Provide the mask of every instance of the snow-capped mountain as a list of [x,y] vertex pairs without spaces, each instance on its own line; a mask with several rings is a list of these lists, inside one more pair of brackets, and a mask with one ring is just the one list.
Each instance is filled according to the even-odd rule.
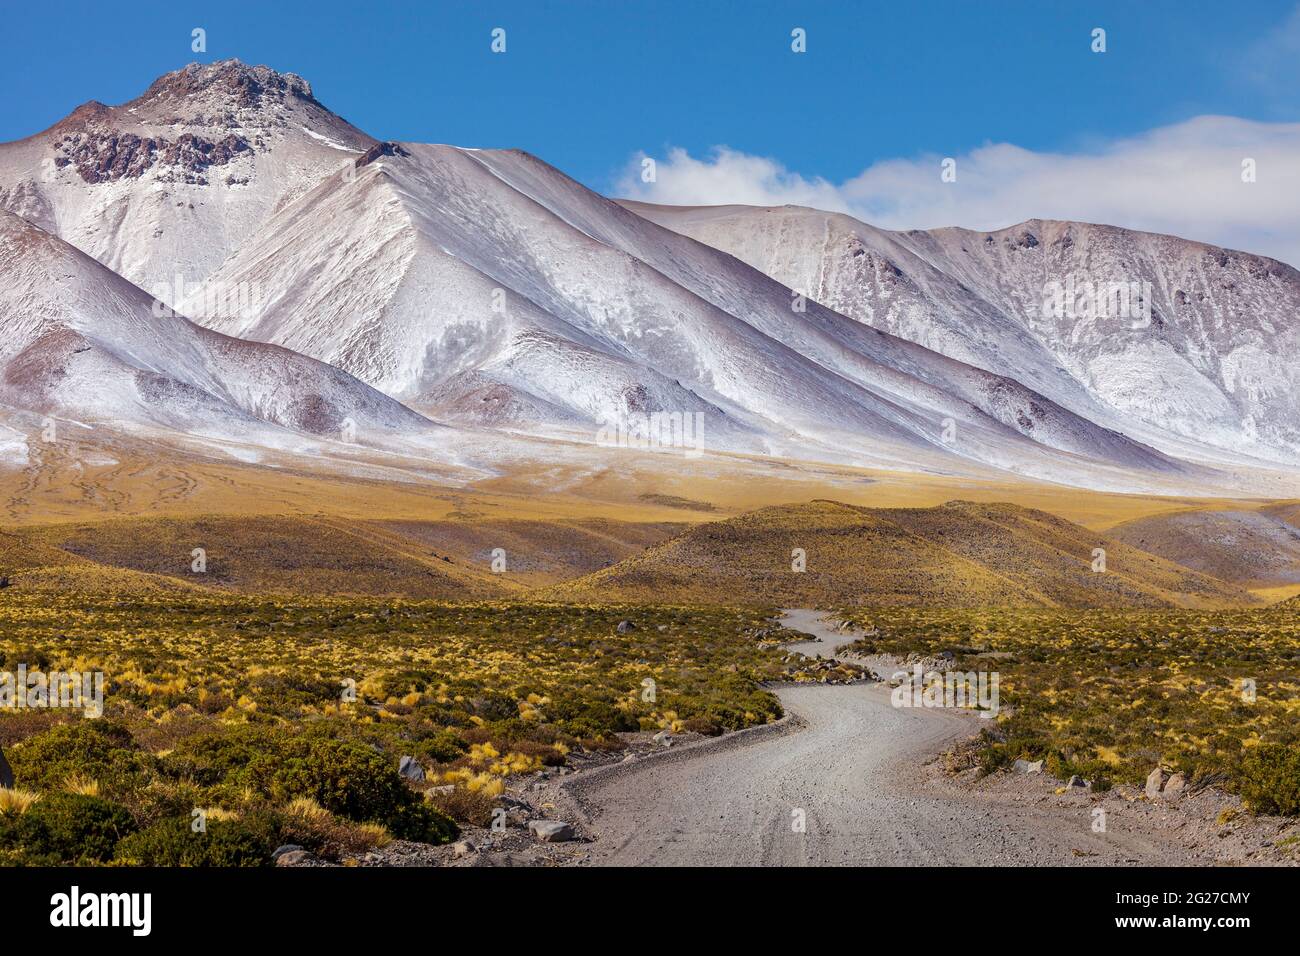
[[355,173],[335,175],[276,215],[211,278],[219,286],[257,285],[283,290],[246,316],[209,323],[228,334],[284,345],[330,362],[435,417],[516,427],[559,426],[594,434],[603,420],[645,412],[673,411],[706,416],[709,447],[900,466],[924,461],[930,468],[958,456],[1045,477],[1088,462],[1173,472],[1178,466],[1148,448],[1097,426],[1009,379],[990,374],[844,318],[814,302],[796,303],[789,289],[725,254],[637,217],[525,153],[386,143],[359,160]]
[[1282,462],[1300,460],[1300,272],[1275,260],[1176,238],[1099,225],[1035,220],[989,234],[954,228],[891,233],[844,215],[799,207],[667,207],[625,202],[635,213],[727,252],[843,314],[1035,388],[1065,406],[1176,453],[1246,455]]
[[[667,437],[712,450],[942,473],[1012,475],[1123,490],[1195,488],[1217,480],[1163,438],[1198,432],[1146,425],[1096,383],[1121,374],[1093,355],[1086,375],[1060,340],[1078,341],[1081,333],[1063,325],[1054,334],[1014,313],[1043,282],[1019,256],[1057,241],[1048,227],[990,239],[1016,250],[969,249],[946,233],[893,235],[841,223],[813,222],[760,235],[744,210],[694,211],[630,208],[602,197],[525,152],[377,141],[328,111],[298,76],[228,61],[169,73],[123,107],[88,104],[40,136],[0,146],[0,204],[29,222],[15,226],[9,269],[27,280],[11,288],[6,320],[21,332],[5,359],[13,375],[6,395],[24,407],[85,402],[86,380],[68,372],[107,355],[118,370],[97,372],[122,385],[106,408],[183,429],[208,398],[253,419],[305,430],[332,428],[347,406],[387,430],[434,426],[400,404],[472,431],[496,430],[600,444],[611,424],[669,415]],[[18,248],[37,245],[38,226],[106,266],[102,275],[78,259],[72,271],[96,290],[68,305]],[[1276,429],[1275,378],[1268,378],[1242,450]],[[1285,374],[1243,352],[1234,362],[1238,381]],[[213,338],[181,319],[157,320],[155,304],[139,287],[221,336]],[[34,321],[45,311],[73,332],[68,351]],[[139,391],[146,373],[185,386]],[[63,371],[57,381],[26,370],[45,363]],[[1095,333],[1099,356],[1119,336]],[[827,269],[827,248],[845,252]]]
[[307,82],[295,75],[229,60],[205,65],[193,64],[158,78],[140,97],[118,107],[90,101],[47,130],[21,141],[0,145],[0,208],[6,208],[67,241],[172,306],[177,288],[202,282],[270,214],[373,145],[375,141],[317,103]]
[[235,339],[201,327],[179,316],[165,314],[145,292],[73,247],[10,212],[0,213],[0,402],[30,412],[129,428],[154,427],[220,438],[255,438],[269,426],[337,438],[354,431],[359,442],[373,436],[430,432],[437,426],[334,367],[276,346]]

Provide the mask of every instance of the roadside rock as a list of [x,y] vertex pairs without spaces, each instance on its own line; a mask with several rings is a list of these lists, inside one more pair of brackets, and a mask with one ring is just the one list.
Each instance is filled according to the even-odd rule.
[[314,862],[314,857],[306,850],[299,849],[284,853],[275,859],[275,865],[281,867],[288,867],[308,865]]
[[305,850],[302,846],[294,844],[286,844],[280,846],[273,852],[272,857],[273,861],[278,861],[283,856],[289,853],[297,852]]
[[630,621],[625,619],[620,621],[617,625],[616,629],[618,634],[625,634],[636,629],[636,625]]
[[476,852],[476,846],[471,840],[461,840],[451,845],[453,856],[458,859],[471,855]]
[[543,820],[536,820],[528,822],[528,828],[535,838],[542,842],[563,842],[573,840],[575,836],[575,832],[570,824],[561,821]]
[[410,782],[423,782],[426,778],[425,771],[418,761],[413,756],[405,755],[400,758],[399,773]]
[[1014,762],[1013,768],[1017,773],[1032,774],[1041,774],[1043,767],[1043,760],[1029,761],[1021,759]]
[[1151,771],[1146,780],[1144,790],[1146,796],[1150,799],[1157,799],[1163,787],[1168,775],[1162,768],[1156,767]]
[[1162,797],[1166,799],[1177,799],[1183,796],[1186,790],[1187,782],[1185,775],[1181,772],[1175,772],[1165,783],[1163,790],[1161,792]]
[[1183,796],[1187,789],[1187,780],[1183,772],[1173,772],[1161,767],[1155,767],[1148,776],[1144,790],[1146,797],[1150,800],[1176,800]]

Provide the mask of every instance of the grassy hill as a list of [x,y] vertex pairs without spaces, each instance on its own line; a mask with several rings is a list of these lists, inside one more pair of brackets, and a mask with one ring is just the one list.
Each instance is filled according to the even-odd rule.
[[[551,588],[544,594],[555,599],[600,602],[660,601],[676,603],[973,607],[1217,607],[1255,603],[1247,591],[1105,537],[1047,513],[1008,504],[982,504],[956,501],[932,508],[868,509],[820,499],[806,504],[771,507],[721,521],[699,525],[614,566]],[[1095,547],[1106,549],[1106,571],[1092,571]],[[792,571],[792,550],[805,551],[806,571]]]
[[[602,568],[667,538],[683,526],[675,523],[631,523],[592,518],[584,521],[509,521],[505,520],[371,521],[322,516],[210,516],[196,517],[125,518],[31,527],[0,533],[0,576],[10,576],[11,586],[24,590],[67,588],[90,592],[131,592],[169,590],[316,595],[401,597],[415,599],[477,600],[518,594]],[[198,547],[206,551],[206,572],[191,571],[192,551]],[[506,572],[492,572],[493,551],[505,551]]]
[[1112,537],[1197,571],[1247,586],[1260,587],[1300,583],[1300,509],[1291,503],[1256,509],[1232,508],[1197,509],[1144,517],[1120,524],[1108,532]]

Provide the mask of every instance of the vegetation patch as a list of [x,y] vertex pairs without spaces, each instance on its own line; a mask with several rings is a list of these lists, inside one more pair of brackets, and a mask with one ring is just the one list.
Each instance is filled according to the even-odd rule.
[[981,733],[980,764],[988,772],[1020,759],[1045,761],[1045,769],[1064,779],[1075,773],[1099,783],[1141,783],[1156,764],[1182,770],[1194,784],[1216,782],[1240,794],[1251,810],[1290,814],[1300,813],[1300,612],[1280,606],[1262,609],[1202,612],[1183,610],[1075,611],[1032,610],[932,611],[909,609],[848,609],[843,616],[868,633],[850,647],[855,653],[934,656],[950,653],[954,671],[997,671],[1000,684],[1000,712],[995,724]]
[[[0,656],[3,666],[104,673],[105,713],[98,720],[61,710],[0,710],[0,737],[17,782],[0,800],[0,862],[238,866],[269,864],[275,847],[292,842],[328,859],[344,859],[395,838],[440,844],[456,839],[459,824],[484,822],[507,777],[561,765],[575,749],[621,749],[620,732],[668,729],[720,733],[780,718],[780,703],[762,684],[791,677],[796,666],[777,649],[785,634],[764,610],[573,606],[508,602],[383,602],[135,593],[88,608],[82,602],[13,593],[0,608]],[[401,756],[414,756],[426,779],[407,779],[398,772]]]

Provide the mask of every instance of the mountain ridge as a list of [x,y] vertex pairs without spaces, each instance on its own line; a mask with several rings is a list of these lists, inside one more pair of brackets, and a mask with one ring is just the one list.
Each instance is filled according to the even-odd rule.
[[[781,210],[785,239],[822,229],[822,244],[789,241],[790,262],[763,261],[772,229],[755,240],[732,207],[687,210],[722,227],[695,228],[676,211],[610,201],[530,153],[380,141],[328,110],[299,75],[228,60],[171,71],[121,107],[89,101],[41,134],[0,146],[0,206],[72,244],[165,305],[220,333],[286,348],[323,362],[426,415],[483,434],[516,432],[601,447],[610,423],[700,420],[690,452],[712,451],[944,474],[996,474],[1128,492],[1274,486],[1283,482],[1257,454],[1281,436],[1275,461],[1290,462],[1286,363],[1258,343],[1262,318],[1218,369],[1241,393],[1201,415],[1183,397],[1128,379],[1127,359],[1159,385],[1160,336],[1135,337],[1093,323],[1069,333],[1089,343],[1071,352],[1024,316],[1032,251],[1062,239],[1025,228],[984,237],[996,250],[971,252],[975,234],[960,230],[890,233],[812,210]],[[229,289],[241,295],[228,310],[207,307]],[[827,258],[830,221],[845,262]],[[1160,428],[1157,412],[1168,412],[1176,427]],[[1259,282],[1290,278],[1266,268]],[[1131,356],[1111,345],[1137,341]]]

